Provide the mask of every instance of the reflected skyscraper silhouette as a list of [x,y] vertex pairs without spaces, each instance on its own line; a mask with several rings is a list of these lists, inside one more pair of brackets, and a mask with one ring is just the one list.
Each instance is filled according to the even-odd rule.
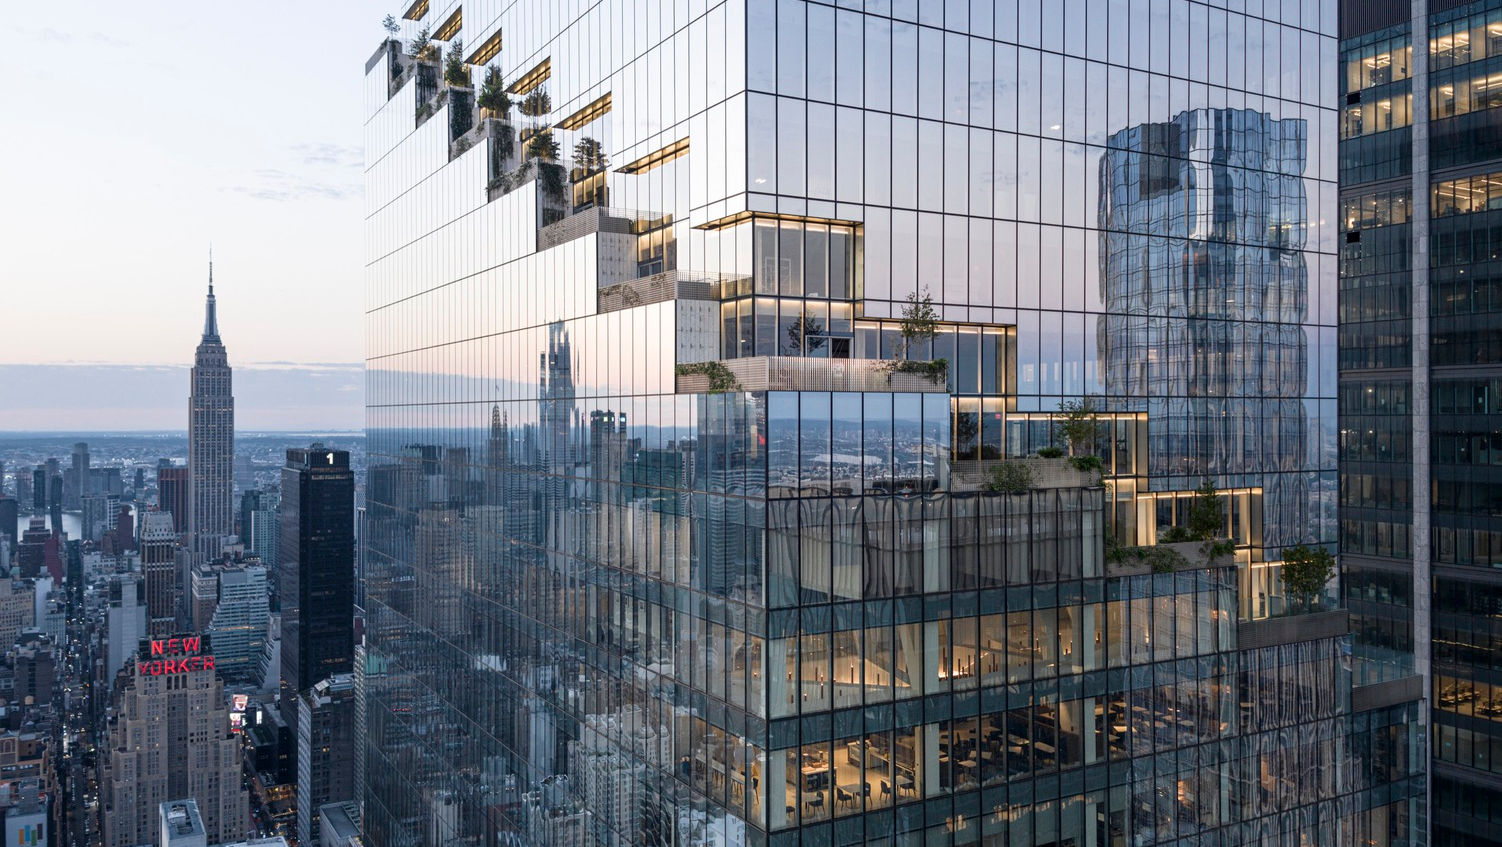
[[[1105,313],[1096,320],[1106,405],[1113,412],[1139,414],[1146,429],[1147,491],[1192,491],[1207,477],[1223,490],[1247,489],[1252,510],[1239,537],[1273,560],[1286,545],[1334,542],[1329,500],[1333,474],[1328,451],[1311,449],[1311,408],[1319,412],[1319,386],[1309,385],[1311,325],[1306,251],[1310,220],[1304,180],[1308,142],[1305,120],[1276,118],[1248,109],[1203,109],[1183,112],[1171,121],[1130,127],[1113,134],[1099,168],[1100,282]],[[1275,588],[1263,580],[1253,590],[1264,597]],[[1150,527],[1140,526],[1127,536],[1140,541]]]

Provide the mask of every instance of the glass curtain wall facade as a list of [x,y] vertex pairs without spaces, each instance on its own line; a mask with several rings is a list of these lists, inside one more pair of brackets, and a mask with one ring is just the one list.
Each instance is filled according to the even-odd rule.
[[1492,460],[1497,418],[1498,312],[1502,299],[1492,296],[1502,242],[1492,214],[1502,205],[1502,104],[1496,78],[1502,54],[1502,3],[1433,0],[1347,9],[1341,21],[1341,186],[1340,405],[1341,541],[1357,656],[1377,660],[1374,666],[1412,666],[1425,678],[1432,714],[1434,844],[1499,843],[1494,809],[1502,804],[1502,699],[1494,697],[1502,590],[1494,571],[1502,559],[1502,516],[1493,493],[1502,483],[1502,472]]
[[[1059,845],[1422,842],[1426,743],[1412,699],[1353,691],[1345,611],[1291,617],[1278,566],[1285,546],[1336,542],[1335,362],[1336,176],[1335,9],[1328,1],[1212,5],[1182,0],[819,2],[776,0],[514,4],[418,0],[366,65],[368,491],[363,543],[365,659],[355,667],[363,720],[363,828],[373,843]],[[1029,454],[1056,441],[1060,402],[1090,397],[1100,414],[1099,471]],[[1208,478],[1223,495],[1223,549],[1148,550],[1187,519],[1194,489]],[[904,308],[926,292],[938,313],[933,335],[904,333]],[[1031,489],[987,485],[1002,458],[1034,469]]]

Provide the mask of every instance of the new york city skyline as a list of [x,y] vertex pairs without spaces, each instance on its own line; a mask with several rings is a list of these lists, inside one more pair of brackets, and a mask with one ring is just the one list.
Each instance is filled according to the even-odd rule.
[[12,113],[21,166],[0,177],[15,312],[0,340],[0,841],[64,847],[1138,847],[1149,845],[1443,847],[1502,845],[1502,214],[1502,0],[436,0],[202,9],[176,0],[147,14],[95,3],[16,17],[0,109]]

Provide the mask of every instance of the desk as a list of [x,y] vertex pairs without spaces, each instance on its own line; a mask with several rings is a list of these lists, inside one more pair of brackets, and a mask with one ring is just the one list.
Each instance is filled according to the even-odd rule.
[[828,765],[817,764],[803,766],[801,770],[805,791],[816,791],[821,790],[827,786],[830,769]]

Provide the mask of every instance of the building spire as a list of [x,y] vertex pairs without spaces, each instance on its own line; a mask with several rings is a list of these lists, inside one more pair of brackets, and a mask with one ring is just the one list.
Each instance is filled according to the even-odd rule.
[[219,340],[216,311],[216,302],[213,285],[212,260],[212,247],[210,247],[208,281],[208,291],[206,301],[205,322],[203,334],[203,341],[215,341]]

